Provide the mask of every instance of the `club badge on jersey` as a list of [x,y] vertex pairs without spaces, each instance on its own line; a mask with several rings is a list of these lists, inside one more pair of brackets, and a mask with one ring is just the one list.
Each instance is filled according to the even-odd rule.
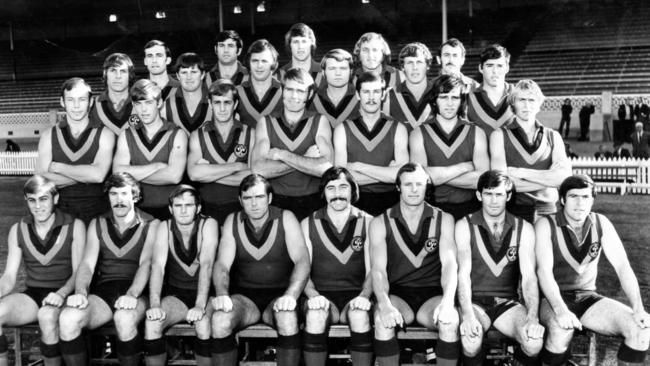
[[356,236],[351,240],[350,247],[356,252],[358,252],[362,250],[364,246],[364,238],[361,236]]
[[429,253],[433,252],[437,249],[438,245],[438,239],[434,237],[432,237],[427,239],[424,246],[425,250]]

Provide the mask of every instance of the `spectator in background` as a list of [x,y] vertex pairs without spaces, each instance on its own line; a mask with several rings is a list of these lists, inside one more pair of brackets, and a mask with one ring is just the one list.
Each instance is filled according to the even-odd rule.
[[598,151],[594,154],[595,158],[600,159],[612,158],[613,156],[612,152],[606,150],[605,146],[601,144],[598,148]]
[[641,158],[646,159],[650,157],[650,134],[644,131],[644,124],[641,122],[637,122],[635,125],[635,131],[632,135],[632,147],[633,145],[632,156],[635,158]]
[[[564,136],[565,139],[568,138],[570,127],[571,118],[571,114],[573,110],[570,99],[566,98],[563,105],[561,107],[561,119],[558,131],[561,135],[563,129],[566,123],[566,128]],[[582,123],[581,125],[581,134],[582,132]]]
[[6,147],[5,151],[8,152],[20,152],[20,148],[19,145],[12,140],[10,139],[9,138],[6,142]]
[[[591,102],[582,107],[579,113],[580,129],[580,135],[577,141],[590,141],[589,133],[590,125],[590,121],[591,115],[595,113],[595,107]],[[568,133],[568,124],[567,126],[567,135]]]
[[633,121],[634,119],[634,107],[632,103],[632,98],[628,98],[626,103],[624,103],[619,106],[618,113],[618,117],[620,121]]
[[622,143],[615,143],[613,146],[613,157],[616,158],[630,158],[632,157],[630,152],[628,149],[624,148]]
[[565,142],[564,144],[567,157],[571,159],[573,158],[577,158],[578,156],[572,149],[570,145],[570,144]]
[[650,108],[644,101],[643,97],[638,97],[636,105],[634,107],[634,118],[635,122],[641,122],[644,124],[644,128],[649,128],[648,124],[650,123]]

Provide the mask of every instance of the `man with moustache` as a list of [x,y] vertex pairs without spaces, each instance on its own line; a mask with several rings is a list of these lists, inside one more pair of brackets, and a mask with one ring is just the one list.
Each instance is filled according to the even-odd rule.
[[38,146],[38,154],[35,172],[54,182],[59,191],[59,209],[81,219],[87,223],[94,217],[109,210],[108,202],[102,190],[102,184],[110,168],[115,141],[115,135],[98,120],[89,118],[89,112],[92,105],[92,94],[90,86],[81,78],[70,78],[62,84],[60,102],[65,111],[64,119],[56,125],[43,131]]
[[314,53],[316,48],[316,39],[313,30],[307,25],[303,23],[295,23],[285,35],[285,47],[287,51],[291,56],[291,61],[278,69],[279,75],[279,79],[282,80],[286,71],[292,68],[300,68],[306,71],[311,75],[315,82],[316,87],[320,86],[322,76],[321,71],[321,65],[313,60]]
[[362,73],[369,72],[375,74],[383,80],[386,88],[394,88],[401,83],[401,76],[399,71],[390,65],[391,59],[391,53],[390,48],[387,42],[380,33],[369,32],[362,35],[355,44],[353,53],[356,67],[354,74],[354,79],[353,81],[356,85],[356,80]]
[[466,51],[462,42],[455,38],[450,38],[442,44],[438,50],[438,54],[436,57],[437,62],[440,67],[440,75],[448,75],[455,76],[461,79],[463,86],[462,91],[465,95],[479,85],[475,80],[463,74],[461,70],[465,62]]
[[234,85],[239,85],[248,78],[248,69],[237,60],[241,54],[243,47],[243,42],[239,34],[233,30],[224,30],[217,35],[215,41],[214,51],[217,56],[217,62],[209,71],[206,76],[206,85],[209,86],[215,81],[222,79],[228,79],[232,81]]
[[167,69],[171,62],[171,52],[168,46],[163,42],[159,40],[150,40],[144,47],[144,62],[149,74],[148,79],[156,83],[161,90],[162,100],[166,100],[171,90],[180,86],[180,83],[175,79],[169,76]]
[[400,167],[409,161],[407,129],[404,125],[381,113],[381,103],[386,91],[383,79],[373,73],[367,72],[360,75],[356,82],[356,89],[360,104],[360,116],[353,120],[348,120],[336,127],[334,133],[335,165],[348,168],[360,186],[360,198],[356,206],[372,215],[377,215],[393,205],[399,200],[394,183],[396,174]]
[[142,79],[135,83],[131,90],[131,95],[136,113],[140,122],[121,133],[118,139],[116,152],[113,161],[113,172],[126,172],[133,176],[141,185],[143,198],[139,204],[140,208],[157,218],[162,219],[169,218],[170,214],[166,197],[180,181],[185,171],[187,154],[187,136],[174,123],[166,121],[160,117],[159,109],[162,105],[160,90],[156,84],[150,80]]
[[156,239],[157,220],[136,208],[135,204],[139,201],[141,192],[138,182],[128,173],[121,172],[112,175],[106,180],[105,189],[110,201],[111,210],[105,214],[94,219],[89,226],[83,256],[75,277],[74,293],[69,296],[59,318],[60,342],[61,353],[66,366],[84,366],[89,364],[83,329],[95,329],[113,320],[117,334],[116,351],[120,364],[126,366],[139,365],[140,360],[141,340],[138,331],[138,324],[143,318],[147,307],[146,288],[150,272],[152,250]]
[[214,82],[210,87],[208,93],[213,111],[211,120],[207,120],[200,129],[193,132],[190,137],[187,170],[189,176],[192,181],[198,183],[198,188],[203,200],[204,213],[216,219],[222,225],[227,215],[240,209],[238,197],[238,188],[243,178],[251,173],[249,165],[252,150],[254,143],[255,130],[236,119],[235,113],[239,100],[236,87],[230,80],[221,79]]
[[132,112],[132,104],[129,95],[129,88],[135,80],[135,74],[134,65],[129,56],[123,53],[113,53],[106,58],[103,65],[103,80],[105,84],[106,90],[96,97],[93,107],[90,114],[90,119],[102,123],[117,136],[125,129],[129,126],[128,122]]
[[332,167],[326,171],[321,179],[321,194],[327,205],[303,220],[301,224],[308,250],[312,259],[310,278],[305,287],[304,293],[308,299],[305,305],[304,359],[307,366],[325,366],[327,358],[328,327],[332,324],[349,324],[351,335],[349,349],[353,366],[370,366],[372,362],[372,337],[369,313],[371,306],[372,285],[371,284],[367,227],[371,217],[364,212],[353,206],[359,196],[359,189],[351,174],[343,167]]

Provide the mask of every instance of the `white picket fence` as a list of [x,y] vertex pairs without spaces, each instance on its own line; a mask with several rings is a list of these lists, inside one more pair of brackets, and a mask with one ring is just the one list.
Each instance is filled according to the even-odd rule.
[[[597,159],[592,157],[572,159],[573,173],[586,174],[592,177],[597,183],[598,192],[626,194],[626,193],[639,194],[650,194],[650,160],[642,159],[623,159],[619,158],[609,159]],[[24,152],[0,152],[0,175],[32,175],[35,169],[37,157],[37,151],[26,151]]]

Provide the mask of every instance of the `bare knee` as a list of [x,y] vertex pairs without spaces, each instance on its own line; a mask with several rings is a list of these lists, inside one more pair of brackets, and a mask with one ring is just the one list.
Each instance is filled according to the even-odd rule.
[[647,328],[643,329],[638,326],[632,321],[626,328],[623,335],[625,339],[624,341],[626,345],[631,348],[638,350],[646,350],[649,348],[650,336],[650,329]]
[[133,339],[137,334],[137,327],[139,321],[137,311],[133,310],[127,310],[121,309],[115,311],[113,318],[117,335],[119,339],[123,341],[127,341]]
[[537,356],[541,351],[543,347],[544,343],[543,338],[534,338],[536,339],[529,338],[531,339],[524,338],[519,342],[521,349],[526,355],[531,356]]
[[454,312],[452,316],[450,316],[448,320],[447,318],[445,324],[439,321],[436,325],[439,335],[442,340],[450,342],[457,341],[459,338],[459,317],[457,312]]
[[472,357],[477,355],[481,350],[483,337],[484,333],[481,327],[478,334],[474,336],[466,335],[461,336],[461,341],[463,353],[467,356]]
[[370,318],[368,312],[363,310],[354,310],[350,309],[347,313],[348,324],[349,324],[351,331],[358,333],[366,332],[370,330]]
[[548,351],[555,353],[562,353],[566,351],[573,337],[574,331],[573,329],[565,329],[560,327],[555,321],[551,321],[548,325],[546,330],[547,334],[546,342],[545,344]]
[[62,340],[67,341],[71,340],[77,337],[81,334],[82,329],[86,324],[85,317],[86,319],[86,312],[83,310],[72,308],[64,308],[59,317],[59,333]]
[[388,340],[392,339],[395,335],[395,328],[388,328],[384,326],[377,311],[374,316],[374,328],[375,338],[378,340]]
[[212,337],[217,338],[224,338],[230,335],[233,331],[235,326],[234,321],[234,312],[214,311],[211,320],[211,329]]
[[204,316],[202,319],[194,323],[195,333],[196,331],[197,338],[204,340],[209,339],[211,334],[210,320],[209,318]]
[[151,320],[147,319],[145,322],[145,339],[149,340],[158,339],[162,337],[163,333],[163,322],[158,320]]
[[37,317],[41,330],[50,329],[56,329],[58,326],[58,322],[60,311],[59,309],[51,306],[44,306],[38,309]]
[[278,311],[273,313],[274,318],[276,327],[279,335],[288,336],[297,334],[299,330],[298,325],[297,313],[294,311]]
[[325,332],[326,327],[329,313],[328,311],[322,309],[318,309],[314,310],[309,308],[306,313],[306,331],[313,334],[319,334]]

